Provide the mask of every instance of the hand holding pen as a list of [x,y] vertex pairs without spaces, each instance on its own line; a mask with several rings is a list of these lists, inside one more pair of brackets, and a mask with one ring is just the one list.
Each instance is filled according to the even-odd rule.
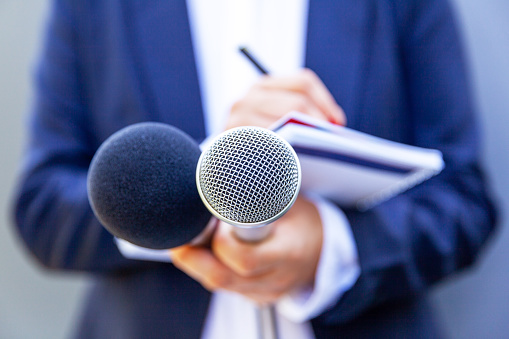
[[[345,114],[321,80],[314,72],[308,69],[302,70],[290,76],[263,76],[251,88],[244,97],[233,104],[227,124],[226,129],[239,126],[252,125],[266,128],[286,114],[291,111],[298,111],[314,117],[342,125],[346,124]],[[268,72],[244,46],[239,51],[264,75],[268,75]]]

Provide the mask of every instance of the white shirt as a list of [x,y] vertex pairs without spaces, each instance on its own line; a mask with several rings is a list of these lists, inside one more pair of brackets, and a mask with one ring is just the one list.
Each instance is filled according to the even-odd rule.
[[[223,131],[231,105],[244,95],[260,74],[238,50],[242,46],[248,47],[272,74],[294,73],[304,65],[308,0],[187,0],[188,10],[208,136],[214,136]],[[315,337],[308,321],[332,305],[355,283],[360,271],[356,247],[347,219],[338,207],[319,197],[310,197],[318,208],[324,229],[322,251],[313,289],[286,296],[275,305],[280,339],[311,339]],[[256,339],[258,335],[256,328],[255,305],[242,296],[226,291],[216,291],[213,295],[201,339]],[[117,246],[126,257],[137,259],[169,261],[167,251],[145,250],[120,240]]]

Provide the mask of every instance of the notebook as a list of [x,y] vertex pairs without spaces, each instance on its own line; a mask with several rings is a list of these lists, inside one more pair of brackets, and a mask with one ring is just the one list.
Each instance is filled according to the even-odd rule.
[[302,191],[314,193],[327,198],[344,207],[354,207],[362,210],[366,210],[438,174],[444,167],[441,151],[417,147],[391,141],[321,120],[296,112],[291,112],[273,125],[271,129],[289,142],[298,155],[302,170]]

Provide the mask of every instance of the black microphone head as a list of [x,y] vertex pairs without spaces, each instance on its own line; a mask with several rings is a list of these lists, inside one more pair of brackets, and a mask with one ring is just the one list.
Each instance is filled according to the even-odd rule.
[[166,124],[151,122],[145,122],[128,126],[112,135],[99,147],[90,165],[87,181],[89,201],[96,216],[106,229],[115,236],[142,247],[157,249],[171,248],[185,244],[202,232],[211,216],[203,204],[196,188],[195,177],[196,166],[201,152],[196,142],[189,136],[176,128]]

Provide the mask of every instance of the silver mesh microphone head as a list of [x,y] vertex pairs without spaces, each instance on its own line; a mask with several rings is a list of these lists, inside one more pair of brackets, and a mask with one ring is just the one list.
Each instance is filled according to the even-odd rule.
[[283,139],[272,131],[257,127],[240,127],[229,130],[218,136],[202,154],[197,165],[196,179],[199,193],[203,201],[212,214],[224,221],[233,225],[243,227],[252,227],[268,224],[282,216],[292,205],[297,197],[300,188],[301,176],[300,165],[296,154],[291,146]]

